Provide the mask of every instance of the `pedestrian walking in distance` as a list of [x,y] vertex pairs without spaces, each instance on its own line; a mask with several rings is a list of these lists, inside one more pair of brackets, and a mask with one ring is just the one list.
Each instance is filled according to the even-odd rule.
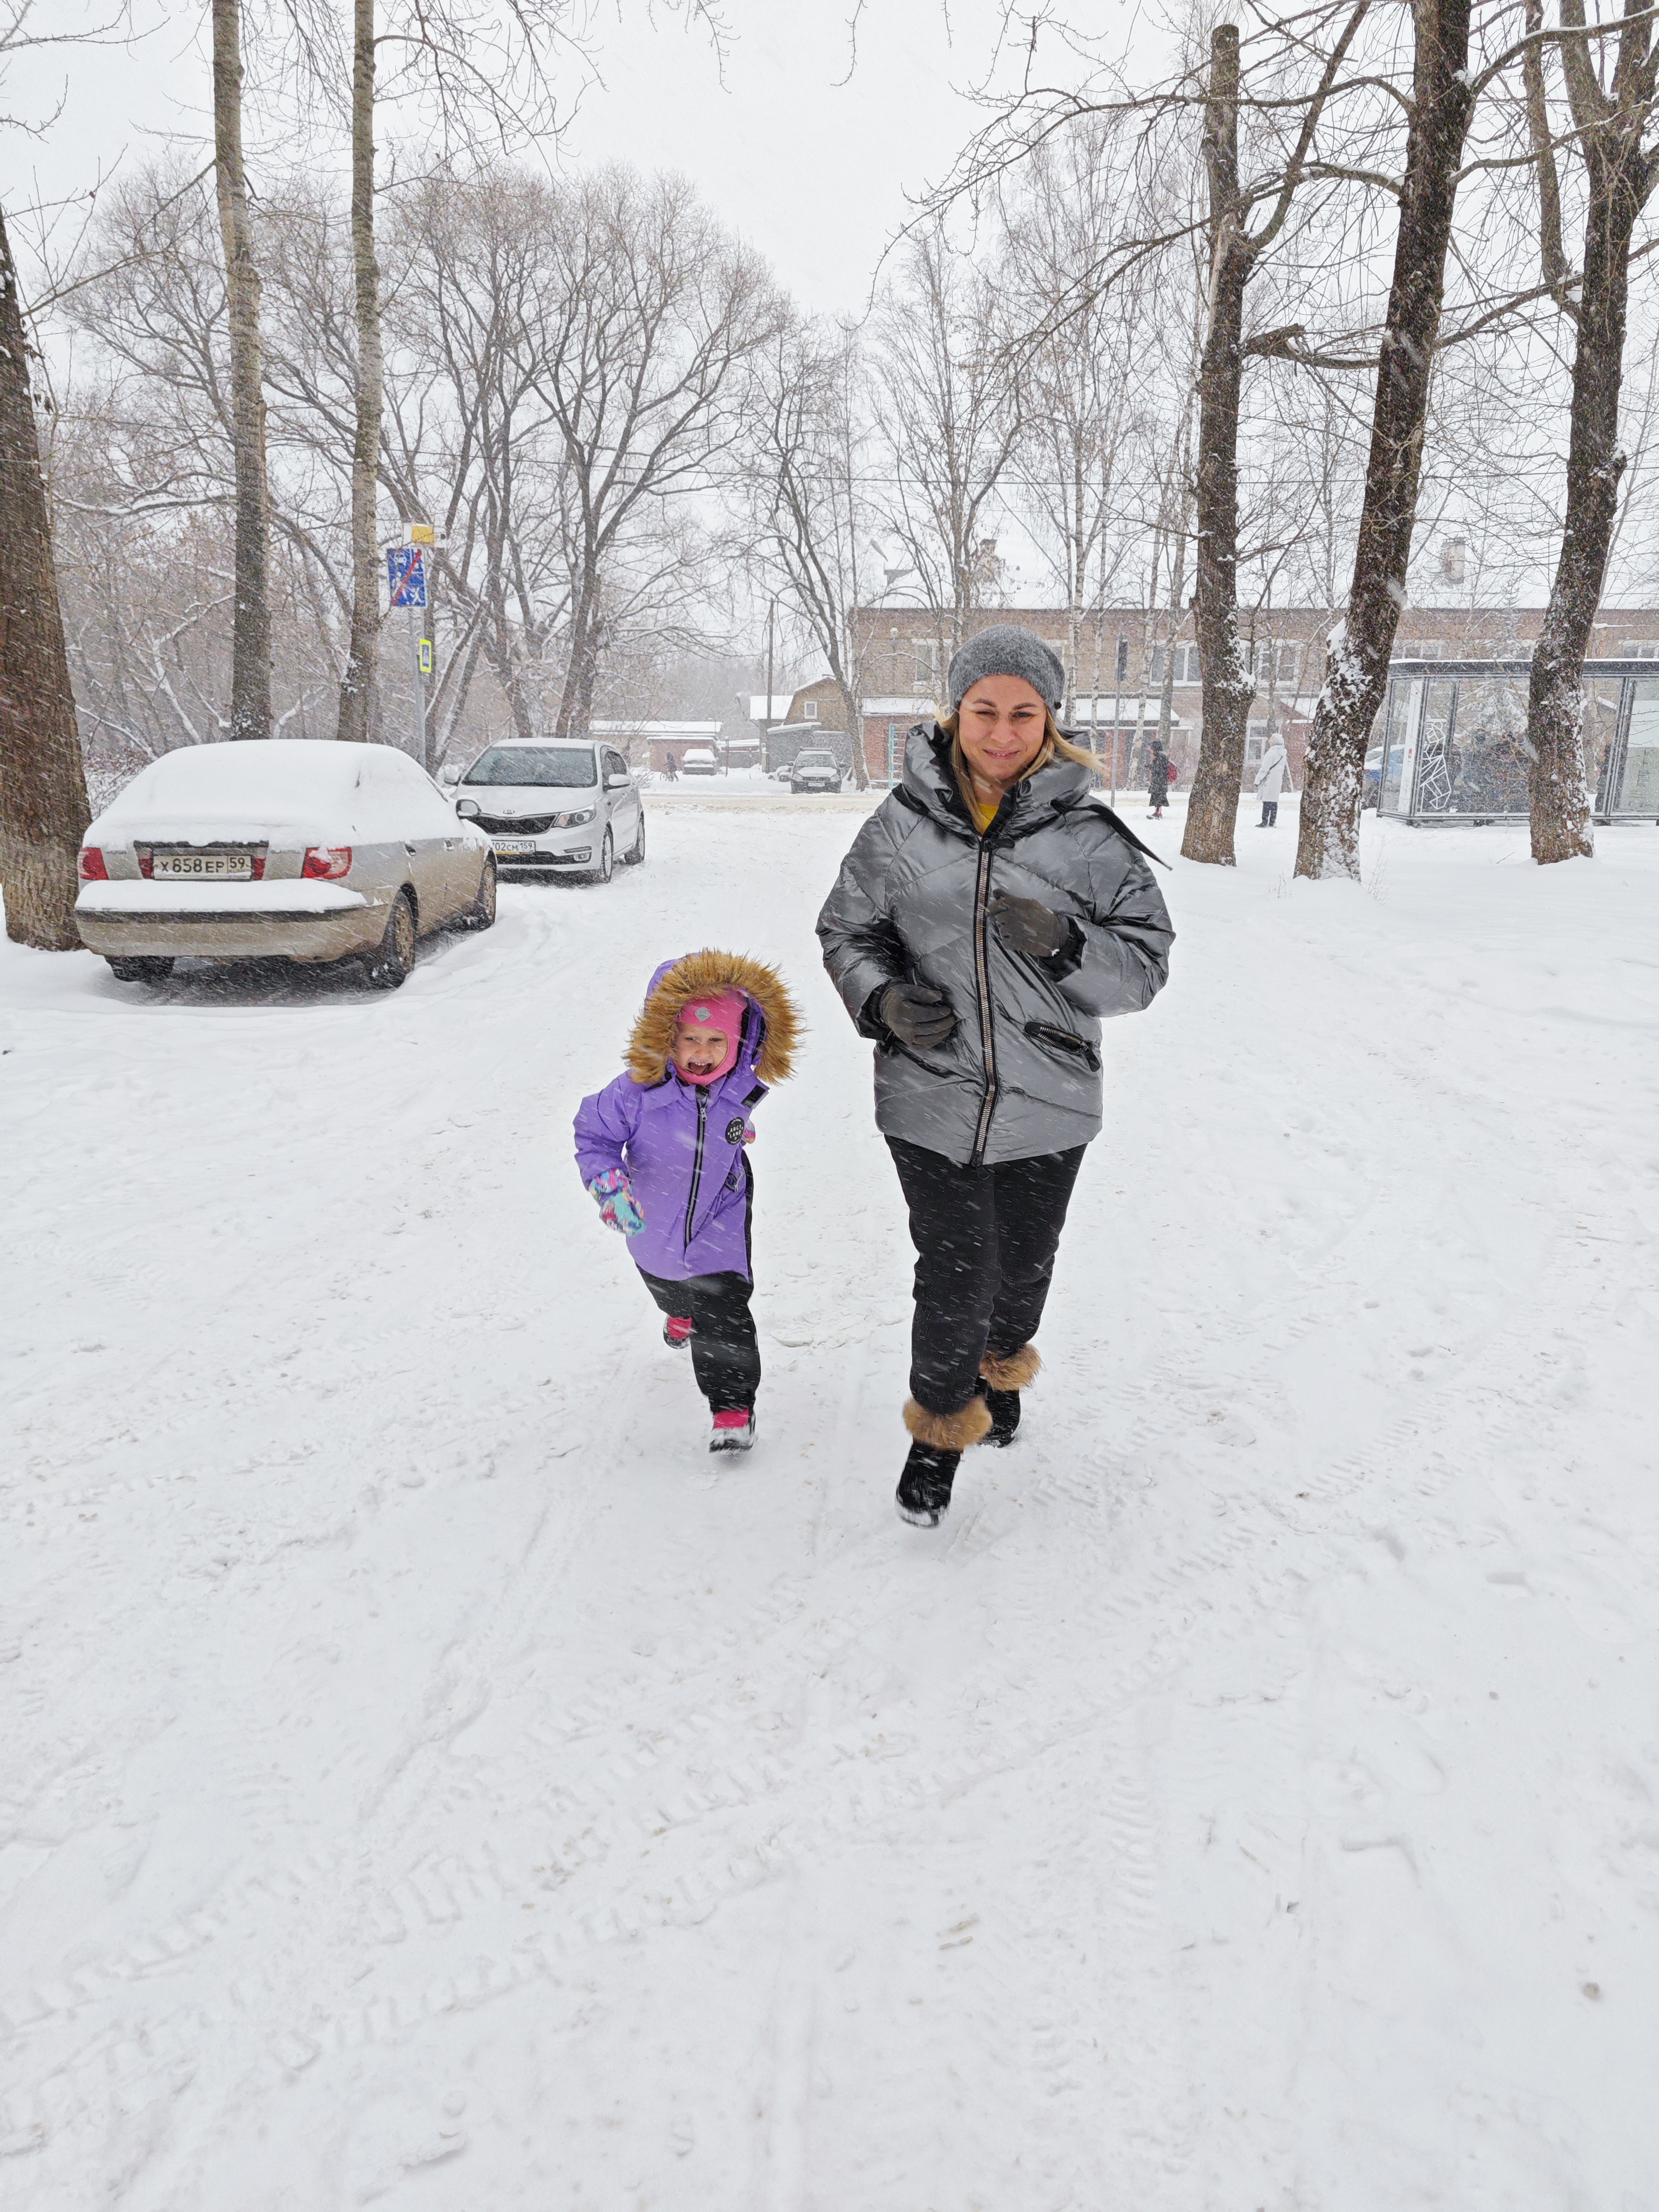
[[1288,764],[1288,756],[1281,736],[1275,732],[1271,735],[1260,759],[1255,780],[1255,790],[1262,801],[1262,814],[1258,827],[1271,828],[1276,826],[1278,804]]
[[1166,750],[1161,740],[1155,738],[1152,741],[1147,770],[1149,800],[1152,818],[1161,818],[1168,800],[1170,781],[1170,765]]
[[795,1007],[775,971],[743,957],[706,949],[658,967],[629,1041],[626,1070],[599,1092],[583,1099],[574,1121],[577,1167],[605,1223],[625,1236],[646,1288],[665,1317],[664,1340],[675,1351],[689,1346],[694,1376],[712,1414],[711,1452],[744,1450],[753,1444],[761,1363],[752,1314],[750,1233],[754,1180],[746,1147],[753,1139],[752,1111],[791,1068],[799,1027]]
[[1095,794],[1095,762],[1058,728],[1064,672],[1052,649],[1029,630],[1005,623],[970,638],[949,665],[950,714],[908,730],[902,781],[859,832],[817,921],[827,969],[860,1034],[876,1042],[876,1120],[894,1158],[917,1255],[907,1428],[913,1441],[896,1493],[902,1518],[931,1527],[948,1507],[963,1449],[980,1442],[1011,1443],[1040,1362],[1035,1345],[1067,1206],[1085,1147],[1102,1126],[1101,1018],[1144,1009],[1164,982],[1173,930],[1140,842]]
[[669,750],[665,756],[665,774],[670,783],[678,779],[678,769],[674,753]]

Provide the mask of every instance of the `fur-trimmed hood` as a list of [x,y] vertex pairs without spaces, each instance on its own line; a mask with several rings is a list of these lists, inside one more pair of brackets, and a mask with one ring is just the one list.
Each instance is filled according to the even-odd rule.
[[654,974],[629,1038],[626,1054],[627,1069],[635,1083],[646,1087],[664,1082],[680,1012],[690,1000],[735,990],[745,997],[760,1029],[758,1037],[745,1036],[739,1060],[749,1059],[757,1080],[770,1086],[790,1076],[801,1025],[793,999],[775,970],[744,956],[706,948],[663,964]]

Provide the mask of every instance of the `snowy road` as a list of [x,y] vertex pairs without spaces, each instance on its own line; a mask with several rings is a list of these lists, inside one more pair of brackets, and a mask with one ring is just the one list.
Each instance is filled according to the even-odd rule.
[[[935,1536],[896,1522],[909,1267],[890,1165],[869,1123],[867,1060],[819,974],[810,923],[854,821],[788,804],[657,810],[651,863],[608,889],[510,887],[493,934],[441,940],[392,998],[317,976],[119,988],[97,962],[0,949],[9,1260],[0,1677],[0,2192],[14,2212],[322,2212],[380,2202],[412,2212],[1659,2212],[1659,1522],[1656,1509],[1659,835],[1603,831],[1599,863],[1537,872],[1509,831],[1367,831],[1374,893],[1287,884],[1295,827],[1243,837],[1237,872],[1176,869],[1175,981],[1151,1012],[1109,1033],[1109,1129],[1085,1169],[1020,1443],[965,1462],[957,1512]],[[712,1473],[691,1381],[568,1164],[571,1109],[609,1075],[652,963],[705,941],[781,961],[813,1025],[801,1075],[761,1112],[755,1248],[767,1378],[753,1459]]]

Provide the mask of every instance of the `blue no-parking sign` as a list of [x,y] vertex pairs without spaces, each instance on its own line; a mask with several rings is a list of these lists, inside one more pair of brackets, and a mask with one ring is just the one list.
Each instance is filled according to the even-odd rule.
[[424,608],[428,603],[422,548],[417,546],[388,547],[386,556],[392,607]]

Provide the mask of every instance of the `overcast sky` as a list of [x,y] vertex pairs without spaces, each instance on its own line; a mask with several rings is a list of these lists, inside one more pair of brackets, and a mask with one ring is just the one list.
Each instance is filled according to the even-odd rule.
[[[978,118],[966,93],[987,69],[1001,9],[988,0],[871,0],[858,27],[856,58],[848,24],[856,0],[722,0],[731,33],[723,68],[705,35],[663,14],[653,28],[644,0],[616,0],[595,10],[594,46],[604,82],[589,86],[562,152],[566,162],[616,159],[685,171],[714,209],[763,252],[803,306],[859,313],[880,250],[906,215],[906,198],[942,173]],[[206,158],[209,130],[206,9],[132,0],[140,38],[131,49],[66,47],[13,64],[3,103],[10,116],[41,117],[63,100],[62,112],[40,139],[0,131],[0,187],[9,215],[28,199],[66,197],[174,144]],[[91,0],[40,0],[36,26],[75,28],[110,12]],[[1109,3],[1083,14],[1127,21],[1127,9]]]

